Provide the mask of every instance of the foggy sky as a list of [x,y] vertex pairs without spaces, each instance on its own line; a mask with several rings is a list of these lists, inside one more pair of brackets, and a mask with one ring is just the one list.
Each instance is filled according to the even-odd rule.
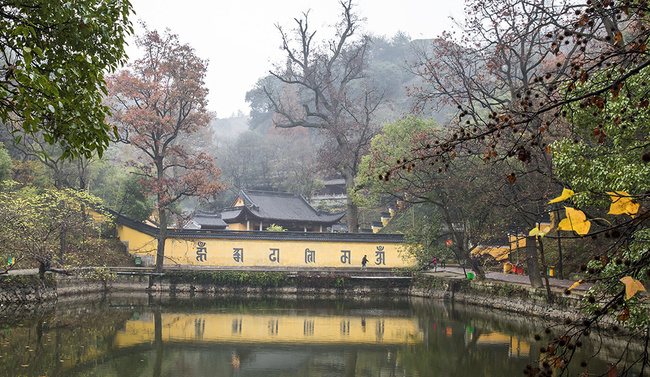
[[[244,0],[234,1],[178,0],[131,0],[136,13],[133,21],[137,34],[142,32],[137,20],[144,20],[150,29],[162,31],[166,28],[179,35],[180,43],[188,43],[195,48],[199,57],[210,60],[206,82],[209,91],[209,109],[216,112],[218,117],[225,118],[240,110],[247,114],[249,110],[244,98],[246,92],[252,88],[259,78],[267,74],[273,63],[281,61],[280,40],[275,24],[280,24],[288,30],[293,26],[293,18],[301,16],[302,12],[309,10],[311,27],[320,30],[316,41],[328,37],[325,27],[339,20],[340,8],[338,0]],[[363,25],[364,31],[377,35],[393,36],[397,31],[403,31],[414,39],[433,38],[452,25],[449,16],[452,12],[457,15],[461,13],[463,2],[458,0],[405,0],[390,2],[374,0],[355,0],[357,14],[366,19]],[[127,50],[130,58],[137,58],[138,52],[132,41]]]

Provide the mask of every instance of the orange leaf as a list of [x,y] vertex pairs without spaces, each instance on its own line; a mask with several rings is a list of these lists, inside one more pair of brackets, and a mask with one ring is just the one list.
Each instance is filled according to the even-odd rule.
[[610,259],[605,255],[604,255],[602,256],[601,257],[601,262],[603,266],[603,267],[607,265],[609,263]]
[[634,201],[627,192],[621,191],[614,192],[608,192],[612,201],[608,214],[618,215],[619,214],[627,214],[634,218],[637,213],[639,208],[639,203]]
[[622,278],[619,280],[625,284],[626,298],[628,300],[634,296],[637,292],[642,291],[646,291],[646,290],[642,283],[639,281],[629,276],[627,276]]
[[574,195],[574,191],[570,190],[571,189],[564,188],[561,195],[560,196],[553,199],[548,204],[563,201],[573,196]]
[[572,284],[568,289],[569,290],[571,290],[576,287],[586,282],[584,279],[582,279]]
[[615,36],[616,41],[619,42],[622,40],[622,36],[623,37],[621,32],[619,31],[618,31]]
[[586,220],[586,215],[582,211],[569,207],[565,207],[566,218],[561,221],[558,225],[558,230],[573,231],[580,235],[586,235],[589,231],[591,225],[590,221]]
[[625,308],[621,314],[617,316],[620,320],[624,323],[628,320],[630,316],[629,309],[630,308],[626,307]]

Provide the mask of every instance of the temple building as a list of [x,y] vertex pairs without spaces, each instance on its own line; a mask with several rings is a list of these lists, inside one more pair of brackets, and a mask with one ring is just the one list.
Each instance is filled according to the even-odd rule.
[[217,229],[261,231],[272,225],[280,226],[289,231],[318,232],[327,232],[344,217],[345,211],[330,213],[315,209],[300,195],[288,193],[252,190],[242,190],[231,206],[212,213],[197,210],[187,228],[202,229]]

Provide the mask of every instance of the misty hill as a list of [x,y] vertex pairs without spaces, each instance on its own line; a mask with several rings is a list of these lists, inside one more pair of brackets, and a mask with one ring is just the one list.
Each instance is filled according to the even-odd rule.
[[[373,36],[369,56],[368,66],[366,70],[367,74],[372,80],[375,87],[385,95],[385,105],[375,113],[377,123],[382,125],[396,120],[410,113],[412,105],[411,99],[407,96],[406,87],[422,86],[421,78],[410,72],[408,66],[415,58],[417,50],[425,48],[428,44],[433,43],[432,39],[411,40],[408,35],[399,32],[391,38],[383,36]],[[246,93],[246,100],[250,105],[251,110],[248,128],[266,135],[272,127],[272,116],[270,112],[270,106],[262,88],[269,85],[277,85],[270,76],[259,78],[255,87]],[[454,109],[444,107],[430,111],[424,116],[434,118],[440,125],[448,122]]]
[[248,131],[249,128],[248,123],[249,117],[245,115],[241,114],[240,115],[228,118],[221,118],[223,119],[215,118],[210,122],[210,126],[213,132],[213,138],[215,146],[220,146],[223,141],[236,139],[241,133]]

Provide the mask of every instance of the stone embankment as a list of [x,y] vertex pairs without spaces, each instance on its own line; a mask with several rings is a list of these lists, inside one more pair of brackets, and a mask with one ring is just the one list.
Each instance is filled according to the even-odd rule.
[[41,279],[33,275],[23,275],[21,276],[8,276],[0,279],[0,304],[7,304],[18,303],[22,304],[43,302],[53,300],[57,298],[56,282],[51,276],[45,279]]
[[157,295],[188,296],[199,295],[275,293],[285,295],[305,295],[354,296],[389,295],[414,296],[459,302],[529,315],[553,318],[563,318],[577,313],[585,286],[568,297],[562,293],[571,282],[552,279],[551,295],[545,288],[535,289],[528,284],[525,277],[490,273],[484,281],[468,280],[461,269],[448,268],[434,272],[430,271],[410,276],[400,276],[388,271],[286,271],[282,272],[241,270],[199,271],[170,271],[159,275],[148,269],[128,269],[115,269],[97,274],[50,275],[43,281],[34,276],[0,277],[0,304],[52,301],[64,296],[84,295],[101,292],[146,292]]
[[488,279],[484,281],[467,280],[446,276],[438,276],[434,274],[421,276],[415,279],[409,291],[409,295],[450,301],[489,308],[526,315],[551,319],[564,318],[578,314],[584,292],[576,292],[567,297],[564,293],[564,288],[556,286],[552,287],[550,296],[545,288],[533,288],[528,284],[517,283]]

